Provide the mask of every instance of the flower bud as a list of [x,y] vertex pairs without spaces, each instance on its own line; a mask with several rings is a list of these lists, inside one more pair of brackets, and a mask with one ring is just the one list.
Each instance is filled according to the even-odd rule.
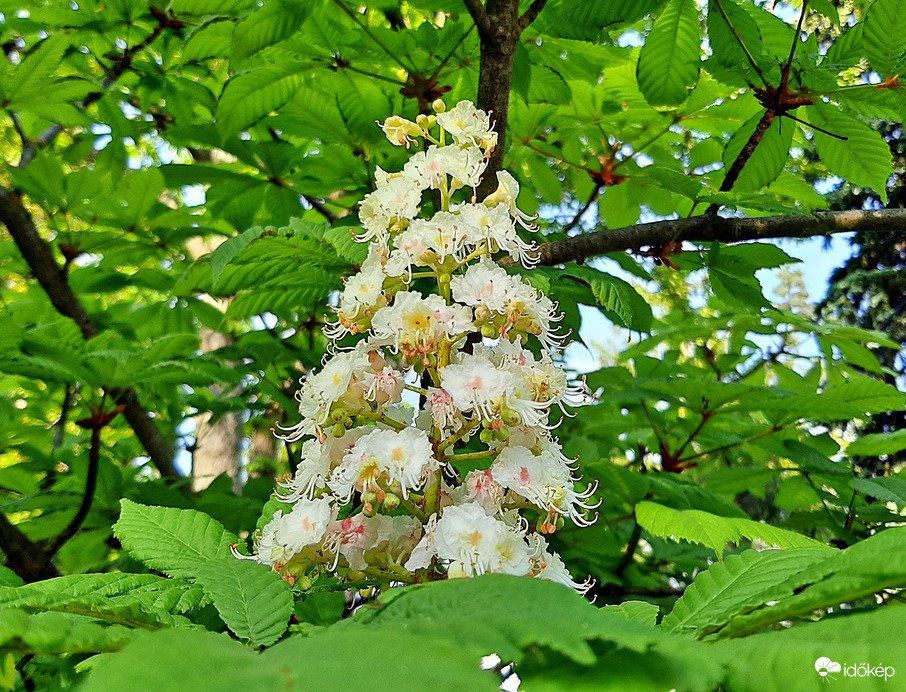
[[482,326],[481,331],[482,336],[489,338],[496,338],[498,335],[498,329],[491,324],[486,324]]
[[398,507],[400,503],[400,499],[397,495],[390,493],[386,493],[384,499],[383,504],[383,508],[388,511],[393,511]]
[[331,432],[334,438],[339,438],[346,434],[346,426],[344,426],[342,422],[337,422],[332,428]]
[[492,443],[495,433],[491,429],[485,429],[481,431],[479,437],[480,441],[486,444]]
[[432,109],[437,113],[444,113],[446,110],[446,106],[443,100],[438,98],[432,104]]

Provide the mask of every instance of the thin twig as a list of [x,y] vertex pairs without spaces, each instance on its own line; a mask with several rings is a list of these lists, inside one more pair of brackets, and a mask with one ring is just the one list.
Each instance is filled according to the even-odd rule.
[[574,228],[580,221],[582,217],[589,209],[593,203],[597,200],[600,193],[600,187],[596,186],[585,205],[580,209],[569,223],[563,228],[563,232],[568,232]]
[[55,555],[65,543],[74,537],[89,514],[94,498],[98,474],[101,443],[101,426],[92,427],[85,489],[81,504],[76,514],[70,522],[46,547],[46,552],[49,557]]
[[809,0],[803,0],[801,11],[796,30],[793,39],[791,48],[788,59],[786,63],[786,70],[788,71],[792,64],[801,36],[802,27],[807,10]]
[[715,3],[722,17],[730,29],[746,56],[750,64],[757,74],[766,88],[770,88],[770,84],[755,60],[735,26],[733,25],[722,4],[721,0],[715,0]]
[[351,10],[340,0],[334,0],[334,3],[356,23],[386,54],[389,58],[395,62],[403,69],[410,73],[411,68],[403,63],[395,52],[389,49],[371,30],[366,23],[362,22],[359,16]]
[[474,24],[466,30],[457,42],[453,48],[441,62],[431,75],[429,79],[432,80],[436,79],[444,67],[449,61],[475,27]]
[[628,542],[626,550],[617,566],[614,570],[614,574],[618,577],[621,577],[625,571],[632,562],[641,537],[642,527],[637,521],[634,526]]

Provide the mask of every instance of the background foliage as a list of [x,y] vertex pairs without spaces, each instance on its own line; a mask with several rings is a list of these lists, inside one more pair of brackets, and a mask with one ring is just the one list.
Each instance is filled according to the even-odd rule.
[[[493,689],[511,662],[526,689],[808,689],[819,685],[814,659],[894,665],[906,676],[906,660],[896,638],[906,566],[903,392],[904,259],[902,118],[906,103],[897,79],[906,61],[903,0],[772,3],[708,0],[478,2],[297,0],[84,0],[77,3],[0,1],[0,36],[7,59],[0,73],[2,175],[0,257],[0,492],[0,689],[202,689],[346,688],[353,679],[379,688]],[[272,425],[293,422],[296,380],[321,362],[327,302],[364,256],[350,238],[356,204],[372,189],[376,168],[394,169],[403,159],[373,123],[397,112],[412,118],[440,95],[449,103],[475,98],[507,128],[498,151],[522,185],[519,207],[540,214],[546,239],[569,255],[571,238],[610,238],[606,258],[539,269],[527,277],[559,302],[574,333],[605,318],[627,331],[627,345],[587,376],[597,400],[559,428],[565,451],[581,456],[586,479],[600,481],[600,518],[592,528],[564,530],[556,545],[576,577],[595,577],[595,605],[555,583],[497,577],[387,590],[350,618],[355,599],[324,585],[305,598],[262,566],[233,560],[228,549],[259,527],[276,477],[292,470],[297,450],[269,436]],[[740,235],[689,237],[683,224],[719,209],[722,217],[770,218],[797,213],[803,236],[812,212],[858,210],[856,231],[856,250],[816,313],[793,293],[796,275],[786,272],[786,294],[769,301],[755,273],[793,260],[770,242],[735,244]],[[666,242],[636,223],[678,218]],[[479,670],[482,655],[501,658],[497,671]]]

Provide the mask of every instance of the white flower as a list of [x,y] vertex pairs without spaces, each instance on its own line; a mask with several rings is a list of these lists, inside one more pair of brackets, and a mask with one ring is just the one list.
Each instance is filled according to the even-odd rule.
[[498,182],[498,188],[484,199],[483,204],[490,207],[501,205],[505,206],[516,221],[528,230],[537,230],[537,226],[533,223],[535,217],[531,217],[518,209],[516,202],[520,188],[519,184],[508,171],[498,171],[496,175]]
[[332,473],[327,485],[343,503],[348,502],[353,491],[378,493],[389,490],[398,490],[406,499],[409,492],[422,487],[430,474],[440,467],[433,455],[433,449],[426,433],[416,428],[407,428],[400,431],[377,429],[361,437],[346,455],[343,461]]
[[390,346],[402,353],[409,361],[433,352],[441,336],[451,340],[474,329],[469,308],[459,305],[447,305],[439,295],[433,294],[425,298],[415,292],[401,291],[395,295],[392,305],[377,310],[372,320],[372,330],[375,344]]
[[412,219],[418,214],[422,188],[415,185],[411,179],[403,176],[396,177],[387,176],[385,184],[378,186],[377,190],[366,196],[360,206],[359,218],[366,231],[356,236],[357,242],[367,242],[375,239],[380,245],[385,246],[392,226],[396,226],[402,219]]
[[479,183],[482,175],[488,163],[479,147],[468,147],[464,148],[454,145],[439,147],[432,145],[428,150],[414,154],[402,169],[403,177],[422,189],[429,189],[447,190],[447,176],[453,179],[448,189],[453,190],[463,187],[475,188]]
[[372,565],[384,568],[389,564],[401,564],[404,558],[408,558],[422,535],[422,525],[416,518],[404,515],[390,517],[380,514],[370,517],[360,513],[340,521],[335,521],[330,525],[324,542],[326,551],[343,556],[351,569],[362,571]]
[[494,480],[489,470],[474,469],[468,473],[461,486],[451,491],[450,495],[457,505],[476,501],[487,514],[493,516],[501,511],[506,489]]
[[476,503],[448,506],[439,519],[428,523],[425,535],[413,551],[410,559],[405,565],[406,569],[412,570],[427,567],[432,557],[451,561],[450,572],[459,571],[465,576],[470,577],[492,572],[515,575],[528,575],[530,568],[528,547],[524,535],[519,530],[487,515],[482,507]]
[[463,229],[458,215],[449,212],[439,211],[430,220],[418,219],[413,220],[408,228],[393,240],[394,249],[387,262],[387,272],[389,276],[400,276],[411,272],[412,265],[421,266],[439,266],[449,257],[461,263],[469,252],[466,243],[466,233]]
[[434,423],[442,430],[447,430],[458,431],[463,425],[463,420],[452,398],[448,392],[442,388],[438,388],[430,387],[428,391],[427,401],[431,417]]
[[408,149],[412,141],[411,137],[419,137],[424,135],[423,131],[416,123],[397,116],[390,116],[380,126],[389,141],[395,145],[400,146],[404,145]]
[[335,355],[320,372],[305,379],[302,388],[294,395],[299,404],[299,412],[304,419],[297,425],[287,429],[291,433],[284,438],[293,443],[306,435],[319,434],[322,425],[327,422],[331,407],[346,394],[351,383],[364,375],[365,369],[371,365],[368,342],[360,342],[353,350]]
[[308,439],[303,444],[299,463],[294,477],[289,481],[277,483],[281,487],[288,490],[287,494],[277,494],[278,499],[285,502],[295,502],[304,497],[311,499],[316,491],[325,488],[331,471],[341,463],[346,453],[364,433],[370,429],[363,427],[349,429],[342,437],[327,436],[323,442],[315,438]]
[[582,583],[575,582],[557,552],[549,551],[546,539],[538,534],[531,534],[528,538],[531,548],[530,560],[531,564],[531,576],[562,584],[571,588],[584,595],[594,585],[590,579]]
[[486,151],[491,151],[497,143],[497,133],[493,131],[489,115],[484,111],[477,109],[471,102],[462,100],[453,109],[437,115],[437,123],[445,130],[452,135],[458,144],[463,145],[469,144],[482,147]]
[[372,245],[368,256],[361,266],[360,271],[347,279],[336,310],[338,319],[337,323],[325,327],[324,332],[327,337],[335,340],[341,338],[347,333],[355,334],[370,326],[370,318],[374,311],[387,303],[382,291],[385,275],[383,263],[384,259],[376,245]]
[[[493,479],[538,507],[547,511],[551,520],[558,515],[567,515],[577,526],[587,526],[594,522],[585,518],[585,513],[597,505],[588,505],[581,502],[591,497],[598,486],[594,484],[578,494],[574,488],[575,479],[570,475],[570,468],[547,449],[536,455],[528,448],[510,445],[501,450],[490,468]],[[555,529],[554,524],[549,520],[545,525],[550,533]]]
[[455,406],[462,411],[475,411],[486,420],[500,420],[505,408],[516,412],[525,424],[545,426],[546,404],[533,401],[532,392],[525,379],[518,374],[497,366],[485,356],[461,354],[457,357],[457,362],[439,369],[443,387],[450,395]]
[[275,512],[270,522],[266,524],[255,544],[257,556],[253,557],[260,563],[273,566],[279,570],[307,547],[319,545],[326,534],[328,524],[335,518],[337,510],[332,504],[332,498],[326,497],[318,500],[301,499],[297,502],[290,513],[285,515],[281,510]]
[[539,257],[536,246],[525,242],[519,237],[507,207],[503,205],[489,207],[483,204],[466,203],[455,205],[455,210],[461,214],[463,222],[470,233],[469,241],[477,247],[485,245],[491,255],[498,250],[509,253],[512,258],[528,268],[537,264]]

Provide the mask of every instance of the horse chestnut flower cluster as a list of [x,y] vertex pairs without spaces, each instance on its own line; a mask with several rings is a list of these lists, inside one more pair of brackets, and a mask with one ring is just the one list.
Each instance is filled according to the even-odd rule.
[[[538,260],[535,245],[522,240],[516,227],[534,230],[532,219],[517,208],[518,183],[507,171],[497,173],[498,189],[480,202],[473,196],[498,137],[487,114],[465,100],[449,111],[437,100],[432,116],[422,115],[414,122],[393,115],[381,126],[391,143],[408,148],[425,140],[399,172],[376,171],[377,190],[366,196],[358,211],[363,230],[355,239],[368,245],[368,255],[357,274],[348,278],[335,306],[336,320],[325,327],[334,354],[320,371],[305,378],[298,396],[300,422],[285,431],[287,441],[303,441],[296,475],[282,483],[277,496],[284,503],[256,537],[254,558],[303,588],[324,574],[348,582],[375,581],[408,583],[495,573],[530,576],[559,582],[584,592],[589,584],[575,582],[545,538],[568,522],[587,527],[594,487],[576,488],[575,468],[551,433],[550,410],[582,403],[585,385],[571,381],[552,358],[560,346],[557,306],[518,274],[510,274],[493,259],[504,253],[528,269]],[[436,208],[430,219],[419,215],[428,202]]]

